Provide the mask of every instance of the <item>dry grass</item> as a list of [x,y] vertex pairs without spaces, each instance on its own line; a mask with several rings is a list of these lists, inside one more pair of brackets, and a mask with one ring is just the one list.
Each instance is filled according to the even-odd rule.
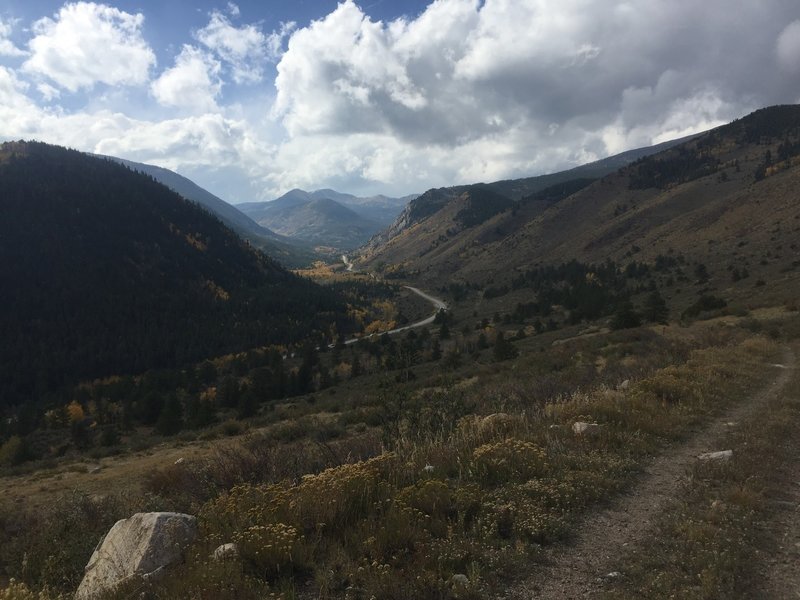
[[[173,450],[170,458],[150,456],[149,506],[200,513],[204,532],[184,565],[160,582],[149,584],[147,593],[159,598],[277,597],[360,598],[478,598],[503,585],[536,560],[542,546],[568,536],[576,517],[628,484],[640,465],[670,441],[681,439],[688,429],[743,395],[764,376],[759,364],[774,353],[774,342],[733,328],[702,326],[680,331],[674,338],[648,330],[618,332],[566,343],[546,353],[526,351],[512,362],[468,368],[469,385],[457,385],[458,378],[434,373],[412,393],[400,392],[393,383],[380,392],[333,401],[343,413],[334,413],[328,401],[304,407],[286,408],[284,417],[303,424],[300,439],[286,443],[277,432],[292,425],[288,422],[210,446],[192,457],[185,448]],[[32,587],[53,580],[58,591],[73,589],[86,557],[76,555],[60,567],[62,578],[42,578],[43,567],[25,573],[19,562],[4,557],[6,570]],[[238,559],[219,565],[208,558],[216,545],[233,541],[243,548]],[[18,546],[45,533],[27,522],[12,539]],[[601,426],[591,435],[576,436],[570,427],[575,420],[595,422]],[[42,542],[37,564],[61,562]],[[99,529],[121,512],[111,509],[93,521]],[[332,423],[341,428],[341,437],[321,442]],[[80,537],[81,542],[93,547],[102,531]],[[626,390],[616,389],[622,379],[633,380]],[[188,458],[176,466],[174,457],[183,454]],[[65,546],[76,545],[65,532]]]
[[[759,364],[776,350],[766,339],[694,351],[685,363],[661,369],[622,392],[603,387],[574,392],[531,413],[429,420],[427,434],[419,427],[400,426],[396,450],[365,462],[342,465],[292,483],[238,486],[202,509],[206,546],[237,539],[246,549],[240,558],[242,571],[277,591],[290,583],[293,590],[310,584],[312,593],[321,598],[455,598],[470,594],[477,597],[511,577],[521,564],[536,558],[537,549],[566,535],[574,519],[597,502],[625,486],[639,465],[669,440],[681,439],[686,429],[742,395],[764,376]],[[576,436],[569,427],[575,419],[600,423],[595,436]],[[454,584],[455,574],[467,574],[469,585]]]

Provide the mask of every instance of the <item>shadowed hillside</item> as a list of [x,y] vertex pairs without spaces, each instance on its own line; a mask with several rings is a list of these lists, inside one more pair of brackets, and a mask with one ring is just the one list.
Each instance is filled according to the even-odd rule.
[[134,170],[147,174],[187,199],[197,203],[215,215],[226,225],[277,261],[288,267],[306,266],[318,257],[311,248],[301,242],[279,235],[254,221],[235,207],[207,191],[188,179],[172,171],[157,166],[130,161],[114,157],[104,157],[118,162]]
[[241,240],[215,218],[147,176],[132,171],[114,162],[43,144],[16,142],[0,146],[0,255],[0,303],[4,306],[0,318],[0,397],[5,405],[45,398],[63,385],[85,378],[171,366],[258,345],[296,341],[343,318],[343,306],[329,292],[291,274]]

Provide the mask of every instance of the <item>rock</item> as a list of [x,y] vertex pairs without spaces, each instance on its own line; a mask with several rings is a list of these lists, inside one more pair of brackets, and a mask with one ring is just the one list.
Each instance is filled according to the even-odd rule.
[[618,391],[619,390],[627,390],[630,385],[630,381],[631,380],[627,379],[623,381],[617,386]]
[[127,580],[136,576],[146,578],[154,576],[166,567],[182,559],[183,551],[197,536],[197,526],[195,517],[185,514],[165,512],[138,513],[129,518],[118,521],[109,531],[94,551],[85,569],[85,575],[75,595],[75,600],[91,600],[111,592]]
[[479,418],[478,427],[477,427],[479,435],[495,434],[500,433],[507,433],[512,430],[517,420],[512,416],[506,413],[495,413]]
[[723,451],[719,451],[704,453],[698,456],[697,458],[702,461],[717,461],[726,462],[730,460],[733,456],[733,450],[724,450]]
[[589,435],[597,433],[601,427],[599,424],[595,423],[582,422],[578,421],[573,423],[572,428],[573,432],[577,435]]
[[469,580],[467,576],[463,574],[454,574],[451,580],[454,585],[467,586],[469,585]]
[[234,543],[228,543],[221,545],[214,550],[212,557],[216,562],[222,562],[238,558],[239,554],[238,546]]

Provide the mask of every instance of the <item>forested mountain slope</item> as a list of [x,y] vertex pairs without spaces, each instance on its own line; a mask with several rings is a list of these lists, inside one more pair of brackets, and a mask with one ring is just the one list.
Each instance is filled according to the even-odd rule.
[[190,180],[168,169],[152,165],[130,161],[114,157],[104,157],[118,162],[134,170],[147,174],[187,199],[197,203],[215,215],[225,224],[271,257],[288,267],[304,266],[310,264],[317,257],[309,246],[298,240],[294,240],[280,235],[257,223],[234,206],[207,191]]
[[339,321],[340,330],[346,329],[344,305],[329,292],[290,273],[250,246],[216,218],[149,177],[111,161],[40,143],[13,142],[0,145],[0,305],[0,402],[5,405],[43,399],[62,386],[86,378],[180,365],[207,357],[258,345],[298,341]]

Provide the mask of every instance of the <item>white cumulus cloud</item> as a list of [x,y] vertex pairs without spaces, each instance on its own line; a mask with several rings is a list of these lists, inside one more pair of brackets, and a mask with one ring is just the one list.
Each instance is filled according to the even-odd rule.
[[13,42],[9,39],[13,30],[12,23],[4,20],[0,16],[0,56],[20,57],[27,55],[24,51],[15,46]]
[[788,71],[793,72],[800,72],[800,18],[789,24],[781,33],[778,39],[776,48],[778,59],[782,67]]
[[180,54],[176,57],[174,66],[164,71],[151,85],[151,92],[158,102],[165,106],[182,108],[199,113],[219,111],[216,100],[220,93],[222,82],[219,76],[221,69],[220,62],[198,48],[188,45],[184,45]]
[[131,14],[104,4],[78,2],[65,4],[53,18],[45,17],[35,22],[33,26],[34,37],[29,42],[30,56],[23,66],[25,72],[46,78],[65,89],[74,92],[82,88],[91,88],[98,83],[110,85],[135,85],[147,82],[150,69],[156,62],[155,54],[141,35],[144,17],[141,13]]
[[[403,194],[439,186],[535,175],[706,129],[763,106],[794,101],[800,96],[800,7],[787,0],[739,0],[731,11],[729,1],[597,0],[433,0],[421,14],[376,22],[355,0],[342,0],[328,15],[299,27],[285,22],[270,32],[261,21],[244,25],[234,3],[210,13],[204,28],[182,32],[192,43],[178,47],[174,61],[154,73],[155,57],[144,38],[144,16],[97,3],[68,3],[53,16],[34,22],[27,46],[15,35],[10,54],[23,62],[23,68],[0,67],[0,138],[35,138],[179,169],[204,181],[224,182],[235,194],[216,188],[220,196],[239,199],[273,197],[293,187],[331,187],[351,192]],[[16,31],[17,22],[0,21],[0,55]],[[97,83],[113,87],[93,91]]]
[[[205,27],[195,32],[195,38],[213,52],[229,66],[233,78],[236,83],[255,83],[263,80],[265,65],[279,57],[284,38],[294,29],[294,23],[283,23],[280,29],[268,35],[264,34],[257,25],[250,24],[237,27],[222,13],[216,11],[211,14],[209,22]],[[229,12],[234,16],[239,16],[238,7],[229,5]]]
[[[316,167],[325,174],[341,169],[338,179],[357,185],[380,179],[394,187],[427,178],[431,185],[530,175],[567,167],[583,161],[716,126],[760,106],[795,99],[800,88],[775,66],[775,51],[784,70],[800,64],[800,10],[781,0],[742,0],[732,12],[727,0],[695,2],[559,0],[435,0],[419,16],[376,22],[352,0],[345,0],[327,16],[293,32],[277,67],[276,98],[271,114],[285,127],[290,139],[278,155],[283,167],[278,179],[307,181]],[[314,150],[304,154],[297,149],[307,145]]]

